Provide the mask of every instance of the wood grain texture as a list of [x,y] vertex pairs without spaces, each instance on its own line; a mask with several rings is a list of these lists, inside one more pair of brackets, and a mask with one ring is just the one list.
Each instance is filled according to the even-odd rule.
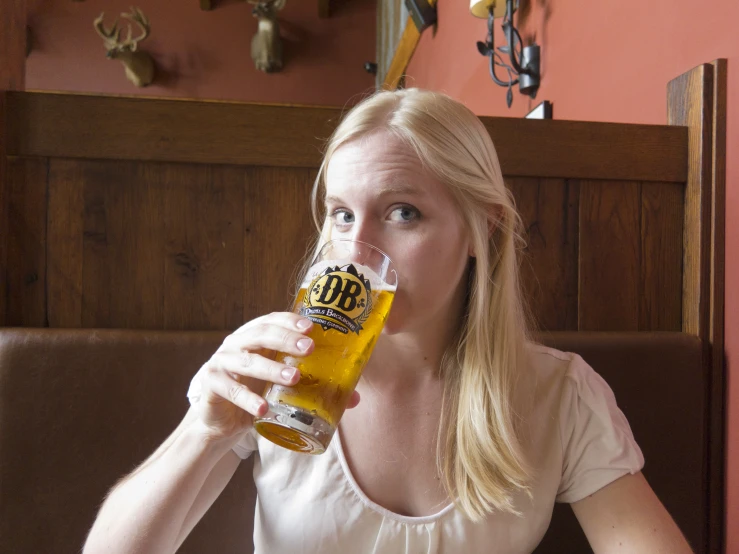
[[95,159],[305,167],[317,167],[320,162],[323,141],[329,137],[341,115],[341,109],[330,108],[220,102],[42,93],[12,93],[9,98],[13,115],[9,123],[9,147],[12,152],[23,152],[24,156],[40,156]]
[[162,164],[160,179],[166,190],[164,218],[166,225],[165,286],[164,295],[164,328],[169,329],[236,329],[243,323],[243,274],[244,184],[246,168],[229,166],[204,166],[173,164]]
[[8,159],[7,155],[8,133],[6,124],[8,104],[6,93],[0,89],[0,325],[5,326],[8,320],[9,284],[11,273],[8,263],[8,255],[10,236],[9,218],[10,198],[11,190],[8,175]]
[[708,336],[710,303],[709,299],[710,285],[706,276],[710,275],[710,225],[711,215],[712,121],[711,111],[713,96],[713,67],[707,64],[703,64],[671,81],[667,86],[668,106],[668,122],[672,125],[688,127],[688,171],[685,200],[683,235],[683,331],[704,338]]
[[562,330],[576,330],[578,313],[577,280],[578,217],[579,191],[577,183],[556,179],[508,178],[506,184],[513,194],[524,225],[526,245],[521,258],[521,279],[524,292],[539,329],[543,331]]
[[680,331],[682,324],[682,237],[684,190],[683,185],[672,183],[641,183],[641,264],[640,281],[643,285],[639,308],[639,331],[661,330],[666,331]]
[[46,265],[47,217],[47,186],[48,160],[40,158],[26,159],[13,158],[9,160],[8,175],[10,191],[8,249],[8,265],[12,270],[9,275],[8,315],[6,324],[10,326],[25,326],[46,327]]
[[[85,187],[85,232],[84,281],[85,287],[83,316],[90,319],[82,321],[86,326],[155,329],[162,329],[164,325],[164,218],[164,188],[157,165],[141,163],[114,163],[84,162],[88,172]],[[108,175],[107,180],[100,179],[100,171]],[[87,199],[94,199],[94,204],[88,204]]]
[[0,22],[2,22],[2,32],[0,32],[0,91],[7,90],[23,90],[25,86],[25,70],[27,31],[27,23],[26,2],[22,0],[1,0],[0,5]]
[[580,186],[579,243],[579,331],[636,331],[639,327],[639,302],[641,294],[640,270],[641,258],[640,219],[641,196],[640,183],[628,182],[582,181]]
[[296,289],[298,269],[305,257],[309,241],[316,235],[310,214],[309,196],[316,172],[309,170],[287,170],[279,168],[248,168],[245,185],[244,223],[244,320],[246,321],[273,311],[283,311],[290,308],[290,301]]
[[[318,168],[321,149],[342,116],[341,109],[231,103],[36,93],[9,93],[9,152],[15,155],[97,159],[107,159]],[[509,176],[675,182],[686,182],[687,132],[685,127],[481,117],[495,145],[504,175]]]
[[724,500],[724,388],[723,337],[725,198],[726,60],[717,60],[712,64],[704,64],[689,71],[670,82],[667,88],[668,122],[673,125],[686,126],[689,133],[688,176],[685,198],[683,274],[683,331],[699,336],[703,343],[704,370],[710,375],[710,384],[706,399],[707,405],[707,430],[709,441],[705,454],[708,460],[706,480],[708,537],[707,552],[723,552]]
[[84,184],[82,169],[76,161],[64,160],[50,160],[48,183],[47,256],[46,260],[47,274],[47,319],[50,327],[82,327],[83,263],[83,218],[85,209],[84,200]]
[[663,126],[567,121],[480,117],[494,142],[504,176],[533,176],[634,181],[685,182],[686,178],[687,134],[685,129]]
[[725,502],[724,490],[725,468],[725,395],[726,385],[724,347],[725,252],[726,159],[727,93],[727,59],[718,59],[713,62],[713,108],[711,240],[710,250],[711,254],[709,339],[711,346],[711,367],[709,437],[709,532],[711,551],[720,552],[724,550],[723,538]]

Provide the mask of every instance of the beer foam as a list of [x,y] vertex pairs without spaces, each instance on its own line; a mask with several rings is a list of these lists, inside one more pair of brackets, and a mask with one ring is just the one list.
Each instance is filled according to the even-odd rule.
[[368,280],[373,291],[395,291],[398,286],[388,284],[380,278],[380,276],[370,268],[361,264],[343,259],[338,260],[323,260],[313,265],[309,270],[300,288],[307,288],[315,277],[322,273],[330,267],[334,267],[338,266],[342,267],[351,263],[364,278]]

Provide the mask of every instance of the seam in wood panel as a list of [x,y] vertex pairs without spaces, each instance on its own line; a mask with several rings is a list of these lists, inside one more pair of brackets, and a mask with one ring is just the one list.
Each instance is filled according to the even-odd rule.
[[44,327],[50,327],[49,314],[49,282],[48,278],[49,270],[48,252],[49,248],[48,232],[49,226],[49,206],[50,194],[49,190],[50,170],[51,164],[49,158],[45,158],[46,169],[45,184],[45,207],[46,213],[44,235]]

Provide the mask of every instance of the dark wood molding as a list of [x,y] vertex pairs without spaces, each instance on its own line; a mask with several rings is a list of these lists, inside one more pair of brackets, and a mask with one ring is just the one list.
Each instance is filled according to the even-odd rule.
[[0,90],[25,90],[25,66],[27,43],[27,25],[26,2],[22,0],[0,0],[0,22],[2,22],[2,32],[0,32]]
[[683,331],[698,336],[703,342],[704,369],[711,378],[706,400],[708,473],[706,477],[707,507],[707,537],[706,552],[723,553],[724,518],[724,357],[723,346],[724,268],[726,128],[726,60],[718,60],[711,64],[703,64],[674,79],[667,86],[668,124],[688,127],[688,175],[684,199],[683,258]]
[[[323,145],[343,115],[339,108],[174,100],[26,92],[9,94],[9,154],[50,157],[298,167],[319,167]],[[685,183],[686,178],[687,132],[685,128],[666,126],[481,117],[495,144],[503,172],[507,176],[671,182]]]
[[709,536],[716,539],[711,545],[711,552],[723,552],[725,543],[724,504],[725,454],[725,419],[726,393],[725,389],[724,324],[725,262],[726,160],[727,92],[727,59],[719,59],[712,62],[714,79],[713,84],[713,119],[711,237],[710,317],[709,326],[709,339],[711,346],[711,381],[710,400],[709,467],[710,479],[709,488],[712,501],[709,505]]
[[0,325],[4,325],[7,320],[8,300],[8,272],[9,226],[8,222],[10,195],[9,174],[7,157],[8,151],[8,122],[7,118],[9,110],[8,100],[5,91],[14,90],[23,90],[25,85],[25,66],[27,42],[27,25],[26,2],[22,0],[0,0],[0,20],[2,27],[0,34]]
[[121,160],[156,161],[300,167],[316,167],[320,164],[322,141],[330,136],[341,114],[340,109],[278,105],[64,94],[32,93],[10,93],[9,151],[16,155]]
[[7,113],[7,93],[0,89],[0,326],[6,326],[8,318],[8,303],[10,271],[8,265],[8,252],[10,239],[9,235],[10,229],[9,220],[10,186],[8,175],[8,159],[6,151],[7,141],[6,117]]
[[495,145],[504,175],[560,177],[564,178],[670,182],[684,183],[686,179],[687,130],[667,126],[547,120],[533,120],[497,117],[481,117]]

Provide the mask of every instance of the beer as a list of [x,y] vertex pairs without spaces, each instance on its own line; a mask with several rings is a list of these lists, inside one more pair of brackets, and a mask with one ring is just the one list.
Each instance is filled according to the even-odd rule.
[[[392,283],[388,283],[369,267],[346,260],[331,261],[315,264],[302,284],[292,310],[313,321],[313,327],[308,335],[316,344],[310,356],[299,358],[280,353],[276,356],[276,361],[299,368],[301,380],[294,386],[290,387],[274,384],[268,385],[264,395],[270,406],[268,414],[261,418],[255,418],[255,428],[262,436],[289,449],[316,454],[323,452],[327,447],[386,321],[395,293],[394,270]],[[389,259],[383,254],[387,261],[381,266],[387,270]]]

